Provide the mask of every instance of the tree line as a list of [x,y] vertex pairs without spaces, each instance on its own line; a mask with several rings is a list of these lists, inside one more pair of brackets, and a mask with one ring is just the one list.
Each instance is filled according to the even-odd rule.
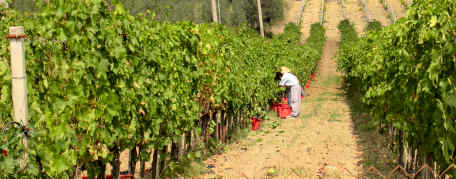
[[[201,23],[212,22],[211,0],[127,0],[118,0],[133,14],[137,14],[144,13],[148,11],[152,12],[156,19],[160,21],[191,21],[197,23]],[[234,26],[247,25],[252,28],[259,30],[258,11],[257,0],[215,0],[216,2],[217,14],[219,23],[230,26]],[[263,20],[265,28],[267,30],[269,26],[283,18],[283,10],[284,12],[283,0],[261,0]],[[10,6],[15,9],[22,11],[35,11],[35,0],[12,0]]]

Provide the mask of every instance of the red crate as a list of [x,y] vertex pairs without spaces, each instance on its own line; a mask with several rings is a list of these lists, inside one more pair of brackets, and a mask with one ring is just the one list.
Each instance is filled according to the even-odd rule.
[[307,90],[310,86],[311,80],[308,80],[305,86],[305,87]]
[[[119,178],[122,179],[130,179],[134,176],[133,175],[127,174],[123,174],[119,175]],[[106,179],[112,179],[112,176],[110,175],[106,175]],[[84,179],[88,179],[88,176],[83,176],[80,178]]]
[[280,107],[280,103],[273,103],[272,105],[274,113],[275,112],[279,111],[278,110],[279,105]]
[[7,150],[2,149],[1,151],[4,157],[7,157],[8,152],[7,151]]
[[282,103],[285,104],[287,104],[287,102],[288,104],[287,97],[283,97],[282,99]]
[[278,116],[281,118],[285,118],[291,114],[291,107],[290,107],[286,104],[281,105],[278,109]]
[[251,121],[252,123],[252,130],[255,131],[259,129],[261,121],[261,119],[253,117]]
[[120,175],[120,177],[118,178],[123,179],[129,179],[133,178],[133,175],[129,174],[125,174],[127,175]]

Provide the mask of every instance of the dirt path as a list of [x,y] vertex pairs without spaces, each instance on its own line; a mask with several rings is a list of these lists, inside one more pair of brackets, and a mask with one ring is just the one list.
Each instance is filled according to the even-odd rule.
[[380,0],[366,0],[366,3],[370,13],[372,17],[371,18],[375,19],[381,23],[384,26],[391,24],[391,19],[386,15],[388,14],[384,7],[380,2]]
[[345,7],[347,15],[347,19],[348,17],[354,25],[356,30],[358,34],[362,34],[367,24],[368,19],[364,13],[363,8],[361,4],[360,0],[345,0]]
[[402,5],[400,1],[401,0],[387,0],[397,17],[398,19],[407,15],[407,11],[406,10]]
[[283,33],[284,27],[289,23],[296,23],[297,19],[298,12],[301,4],[301,1],[291,0],[284,0],[285,5],[284,14],[284,20],[276,24],[271,27],[271,32],[274,34],[278,34]]
[[315,23],[320,22],[321,8],[321,0],[307,0],[307,4],[303,12],[301,22],[301,29],[302,35],[303,33],[302,39],[306,39],[308,38],[310,33],[311,25]]
[[[355,134],[349,106],[344,97],[344,92],[341,88],[341,74],[336,71],[336,65],[335,56],[338,48],[339,36],[337,25],[343,18],[339,4],[335,1],[327,3],[327,21],[325,25],[328,39],[325,45],[321,63],[319,67],[320,72],[309,91],[311,95],[303,100],[301,115],[299,119],[276,120],[281,122],[280,128],[272,129],[268,123],[260,132],[250,132],[248,138],[228,147],[225,153],[213,156],[204,163],[209,166],[214,166],[209,173],[199,178],[211,178],[215,177],[232,178],[267,178],[272,175],[276,178],[354,178],[360,174],[362,169],[360,165],[363,156],[358,143],[359,137]],[[315,3],[320,0],[313,0],[310,2]]]

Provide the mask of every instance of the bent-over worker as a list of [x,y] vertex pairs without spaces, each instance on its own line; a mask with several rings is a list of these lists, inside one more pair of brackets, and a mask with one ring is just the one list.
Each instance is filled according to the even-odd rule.
[[292,109],[292,113],[286,118],[295,118],[299,115],[300,111],[301,97],[302,89],[296,76],[290,73],[290,70],[286,67],[282,67],[281,66],[280,71],[282,73],[282,77],[280,82],[279,85],[281,86],[285,86],[286,88],[286,92],[288,104],[291,108]]

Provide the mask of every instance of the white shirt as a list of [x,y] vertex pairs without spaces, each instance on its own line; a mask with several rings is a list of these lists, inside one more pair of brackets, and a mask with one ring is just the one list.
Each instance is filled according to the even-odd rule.
[[289,86],[293,86],[298,84],[299,83],[297,77],[292,74],[287,72],[288,73],[283,74],[283,75],[279,84],[279,85],[284,86],[282,85]]

